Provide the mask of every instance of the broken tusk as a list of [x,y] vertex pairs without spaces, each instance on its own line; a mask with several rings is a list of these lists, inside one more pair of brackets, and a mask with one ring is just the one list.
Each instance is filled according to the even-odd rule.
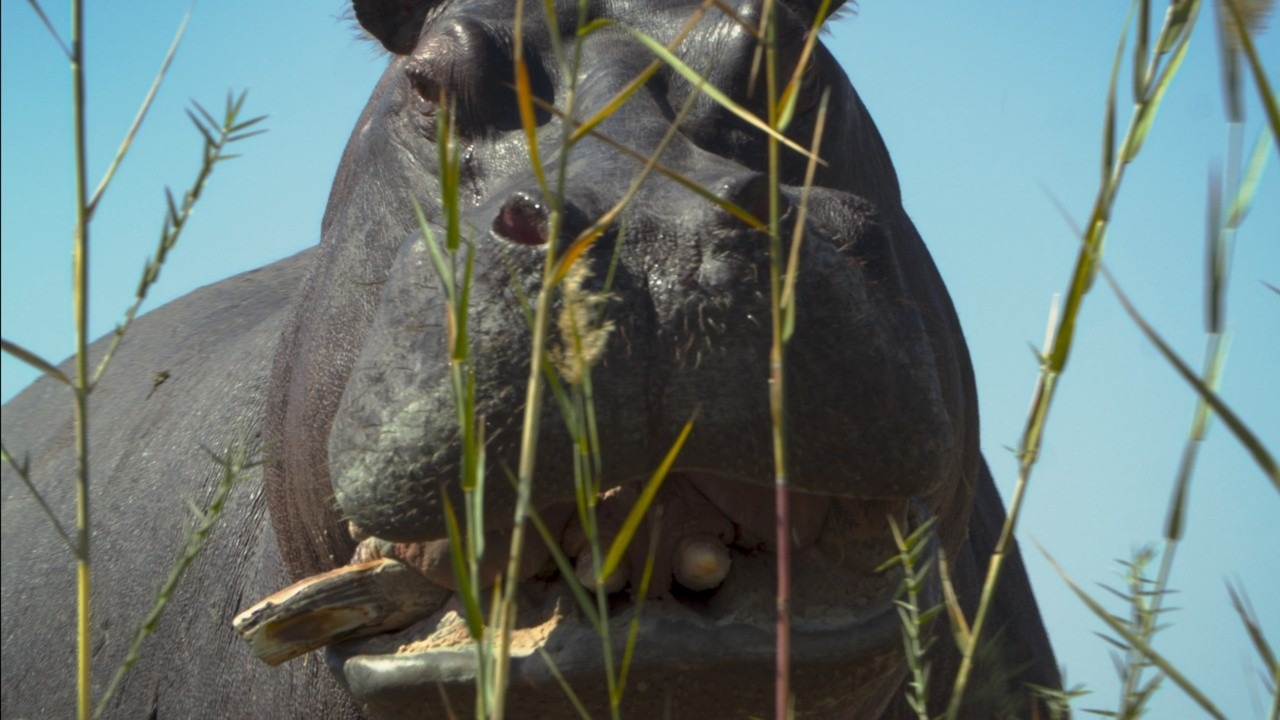
[[434,612],[446,601],[449,592],[432,584],[412,568],[396,560],[380,559],[336,569],[304,579],[264,599],[238,615],[232,624],[260,660],[273,666],[332,643],[402,629]]

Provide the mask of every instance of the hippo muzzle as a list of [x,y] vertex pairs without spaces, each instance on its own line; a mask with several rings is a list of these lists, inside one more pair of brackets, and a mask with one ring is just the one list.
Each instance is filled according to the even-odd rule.
[[[603,298],[604,348],[591,372],[606,487],[648,478],[688,420],[697,419],[675,467],[752,484],[773,486],[773,462],[767,389],[770,343],[768,240],[691,192],[623,221],[630,232],[613,233],[580,261],[591,291]],[[814,192],[798,278],[798,319],[787,357],[790,485],[800,491],[858,499],[905,499],[927,495],[957,471],[960,452],[922,321],[905,294],[892,244],[866,204],[848,194]],[[329,465],[338,502],[347,518],[368,533],[393,541],[435,540],[445,536],[442,493],[461,508],[460,456],[443,295],[424,240],[419,234],[402,246],[383,293],[376,319],[352,372],[330,436]],[[502,208],[493,213],[494,220],[475,226],[475,296],[484,298],[470,320],[476,368],[476,415],[486,422],[488,466],[486,501],[495,524],[512,514],[516,494],[507,479],[518,455],[531,333],[521,299],[536,296],[546,245],[526,247],[500,235]],[[574,498],[571,438],[558,406],[545,403],[533,502],[542,506]],[[765,182],[718,184],[759,193]],[[572,338],[556,337],[550,350],[571,345]],[[566,312],[563,292],[552,317]],[[614,284],[600,286],[613,265]]]
[[[632,662],[633,713],[675,702],[683,717],[701,695],[713,714],[727,712],[726,698],[703,696],[697,688],[746,686],[737,715],[760,710],[770,697],[774,647],[773,462],[767,399],[769,330],[767,238],[690,193],[682,210],[638,211],[583,259],[589,284],[615,267],[613,286],[597,286],[610,330],[591,374],[604,471],[601,526],[607,537],[688,419],[695,425],[648,522],[657,558]],[[809,716],[870,717],[885,697],[882,686],[900,682],[900,626],[892,601],[899,577],[874,570],[893,553],[883,516],[918,521],[930,513],[923,500],[956,474],[960,455],[921,319],[905,297],[891,241],[867,204],[845,193],[816,192],[801,254],[798,319],[787,359],[796,566],[793,654],[801,697],[825,699],[802,705]],[[449,370],[443,297],[424,239],[417,235],[402,246],[332,428],[329,462],[337,500],[348,520],[368,537],[356,552],[359,559],[395,556],[443,586],[452,586],[443,503],[464,507],[458,480],[461,456]],[[509,478],[517,460],[531,337],[519,296],[534,297],[547,246],[515,242],[541,225],[542,217],[515,228],[505,211],[522,196],[515,194],[473,224],[476,294],[487,299],[471,318],[476,362],[476,413],[486,425],[485,520],[494,572],[504,564],[515,494]],[[405,632],[332,646],[326,656],[348,687],[378,717],[406,717],[439,696],[439,683],[465,708],[478,669],[454,599]],[[539,541],[522,564],[522,616],[511,673],[521,690],[518,716],[553,717],[571,709],[550,664],[578,688],[604,689],[602,641],[596,628],[577,612],[572,594]],[[546,402],[533,499],[567,555],[591,577],[573,502],[573,445],[559,406]],[[611,645],[616,658],[623,657],[649,543],[637,539],[613,594]],[[727,560],[727,572],[706,581],[680,576],[683,540],[710,537]],[[747,207],[764,183],[723,181],[712,186],[739,190],[733,200]],[[608,694],[596,694],[593,707],[608,708]],[[553,316],[569,303],[562,292]]]

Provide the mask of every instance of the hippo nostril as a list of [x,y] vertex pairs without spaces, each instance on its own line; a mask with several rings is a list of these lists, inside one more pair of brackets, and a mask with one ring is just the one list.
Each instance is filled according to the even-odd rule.
[[527,193],[522,191],[513,194],[503,205],[493,222],[492,229],[494,233],[515,243],[528,246],[543,245],[547,243],[548,229],[547,210],[545,206]]
[[[770,206],[770,185],[768,177],[762,174],[754,174],[747,176],[733,179],[724,184],[720,193],[721,197],[737,205],[761,222],[766,224],[769,220]],[[790,211],[790,202],[787,197],[779,192],[779,217],[785,216]]]

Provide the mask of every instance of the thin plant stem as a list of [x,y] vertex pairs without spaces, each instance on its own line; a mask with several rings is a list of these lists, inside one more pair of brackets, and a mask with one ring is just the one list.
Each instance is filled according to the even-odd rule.
[[263,133],[264,129],[248,130],[264,120],[264,115],[242,122],[237,122],[246,95],[243,91],[239,96],[228,95],[223,118],[220,123],[199,104],[194,104],[195,111],[188,110],[188,115],[204,139],[201,166],[190,188],[183,194],[181,204],[175,202],[171,192],[166,188],[167,213],[154,254],[145,264],[132,302],[114,331],[110,344],[99,361],[89,385],[89,391],[100,381],[153,285],[159,278],[169,252],[176,246],[217,163],[237,156],[224,153],[229,144]]
[[[1117,154],[1110,145],[1110,121],[1114,100],[1114,86],[1108,98],[1107,141],[1103,147],[1104,158],[1113,160],[1100,185],[1072,275],[1060,322],[1051,329],[1052,334],[1041,358],[1041,369],[1018,452],[1019,473],[1003,527],[990,559],[968,642],[965,644],[946,713],[948,720],[958,719],[976,649],[992,605],[1003,564],[1012,550],[1014,533],[1031,473],[1037,459],[1057,383],[1070,355],[1081,305],[1092,285],[1101,259],[1112,207],[1128,164],[1136,157],[1153,122],[1164,93],[1181,64],[1200,6],[1199,0],[1180,0],[1170,10],[1148,62],[1147,81],[1142,84],[1142,94],[1135,97],[1129,124]],[[1158,62],[1173,47],[1173,54],[1157,74]],[[1148,59],[1139,55],[1132,60],[1136,64]]]
[[104,193],[122,162],[151,106],[162,82],[175,55],[190,19],[190,7],[177,30],[160,68],[157,73],[111,163],[100,181],[87,205],[87,214],[92,217]]
[[0,443],[0,454],[4,463],[9,464],[43,512],[53,528],[73,557],[76,555],[77,547],[43,497],[34,486],[30,478],[28,463],[24,460],[21,464],[17,461],[7,447]]
[[206,546],[209,537],[224,511],[232,490],[243,478],[245,472],[260,465],[263,461],[249,457],[246,437],[242,434],[229,441],[222,456],[206,450],[211,459],[221,468],[221,478],[205,511],[192,507],[197,522],[188,535],[184,551],[171,568],[169,574],[158,590],[151,610],[136,630],[130,642],[125,659],[117,669],[105,691],[100,698],[94,714],[95,719],[103,716],[111,699],[122,683],[124,678],[140,658],[142,643],[154,632],[182,577]]
[[[778,137],[771,132],[767,137],[769,196],[768,234],[770,263],[771,339],[768,386],[774,461],[776,566],[777,576],[776,596],[775,665],[775,720],[786,720],[790,704],[790,533],[790,514],[786,452],[784,347],[782,297],[783,287],[782,266],[785,259],[779,227],[780,203]],[[762,14],[768,125],[771,129],[780,126],[776,70],[776,23],[772,21],[776,6],[772,0],[766,0]]]
[[83,0],[72,0],[71,19],[71,71],[73,102],[73,135],[75,166],[75,206],[76,220],[73,245],[73,309],[75,328],[75,386],[76,514],[77,624],[77,718],[87,720],[91,713],[90,570],[89,439],[89,395],[90,385],[88,347],[89,242],[84,79]]
[[51,23],[42,8],[36,0],[28,0],[28,3],[39,18],[64,54],[68,60],[72,60],[72,52],[68,47]]

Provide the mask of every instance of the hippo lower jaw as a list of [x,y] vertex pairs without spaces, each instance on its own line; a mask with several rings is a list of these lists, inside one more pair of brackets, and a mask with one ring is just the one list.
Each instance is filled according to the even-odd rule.
[[[643,601],[623,697],[623,711],[630,717],[714,718],[768,714],[774,691],[775,553],[730,546],[732,567],[718,588],[697,593],[678,588]],[[821,533],[807,546],[793,550],[791,659],[797,718],[877,717],[904,673],[900,620],[893,601],[901,576],[895,571],[876,573],[874,568],[894,552],[886,540],[850,539],[848,521],[864,512],[844,501],[833,501]],[[328,666],[372,719],[435,716],[426,709],[450,707],[466,715],[472,707],[479,662],[455,595],[428,617],[401,631],[330,645],[324,652]],[[566,580],[552,570],[523,581],[519,590],[519,614],[512,640],[508,718],[555,718],[577,714],[556,673],[565,680],[592,717],[609,714],[602,636],[578,607]],[[608,626],[614,673],[620,667],[638,605],[624,591],[611,594]],[[929,513],[923,502],[866,504],[877,513],[893,505],[904,510],[909,526],[919,525]],[[928,587],[924,595],[937,598],[937,587]]]

